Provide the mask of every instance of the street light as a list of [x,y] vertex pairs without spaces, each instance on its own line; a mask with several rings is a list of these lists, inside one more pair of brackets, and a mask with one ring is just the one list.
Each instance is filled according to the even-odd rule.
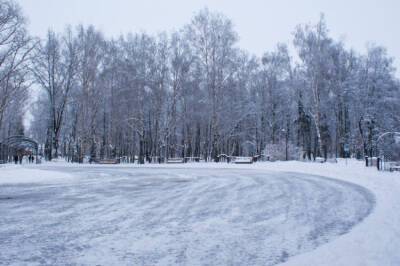
[[282,132],[285,136],[285,159],[287,162],[288,158],[288,132],[284,129],[281,130]]

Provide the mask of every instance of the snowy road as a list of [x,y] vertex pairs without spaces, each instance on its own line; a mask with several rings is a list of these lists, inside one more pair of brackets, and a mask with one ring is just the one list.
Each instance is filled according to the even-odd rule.
[[9,265],[33,264],[44,265],[239,265],[274,265],[287,260],[292,256],[309,251],[346,233],[370,213],[374,207],[375,197],[367,190],[358,185],[336,180],[296,173],[279,173],[261,170],[221,169],[140,168],[96,167],[69,167],[57,166],[48,169],[71,173],[79,177],[71,181],[43,182],[35,184],[0,184],[0,264]]

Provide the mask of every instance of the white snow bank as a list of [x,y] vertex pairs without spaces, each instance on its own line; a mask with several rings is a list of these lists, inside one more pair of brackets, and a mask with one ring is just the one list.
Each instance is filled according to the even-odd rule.
[[343,160],[337,164],[323,164],[301,163],[293,162],[272,164],[266,168],[270,170],[284,171],[288,170],[303,173],[309,173],[348,181],[362,186],[370,190],[376,196],[376,206],[372,213],[363,222],[356,226],[348,233],[310,252],[306,253],[290,258],[284,265],[294,265],[298,266],[305,265],[361,265],[365,266],[370,265],[400,265],[400,173],[379,172],[374,168],[365,168],[363,162],[350,160],[347,166]]

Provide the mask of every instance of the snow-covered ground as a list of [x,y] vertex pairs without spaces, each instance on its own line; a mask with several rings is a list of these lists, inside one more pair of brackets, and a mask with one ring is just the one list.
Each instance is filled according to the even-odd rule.
[[362,162],[351,161],[346,165],[343,160],[337,164],[324,164],[293,162],[261,163],[250,165],[212,164],[156,165],[137,166],[127,165],[109,166],[87,165],[73,165],[62,163],[50,163],[37,166],[8,166],[0,168],[0,264],[9,265],[230,265],[358,265],[400,265],[400,173],[380,173],[373,168],[364,168]]

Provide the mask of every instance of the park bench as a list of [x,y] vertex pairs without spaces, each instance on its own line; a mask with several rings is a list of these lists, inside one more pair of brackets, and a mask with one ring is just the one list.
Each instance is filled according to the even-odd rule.
[[392,166],[390,167],[390,171],[400,171],[400,165],[396,165],[398,166]]
[[96,163],[101,164],[119,164],[120,162],[120,160],[118,159],[103,159],[95,161]]
[[253,162],[253,158],[251,157],[236,157],[235,160],[235,164],[252,164]]
[[182,163],[186,162],[184,160],[184,158],[169,158],[167,161],[168,164],[175,164]]
[[396,171],[400,171],[400,164],[396,163],[389,163],[389,167],[388,167],[390,172]]

